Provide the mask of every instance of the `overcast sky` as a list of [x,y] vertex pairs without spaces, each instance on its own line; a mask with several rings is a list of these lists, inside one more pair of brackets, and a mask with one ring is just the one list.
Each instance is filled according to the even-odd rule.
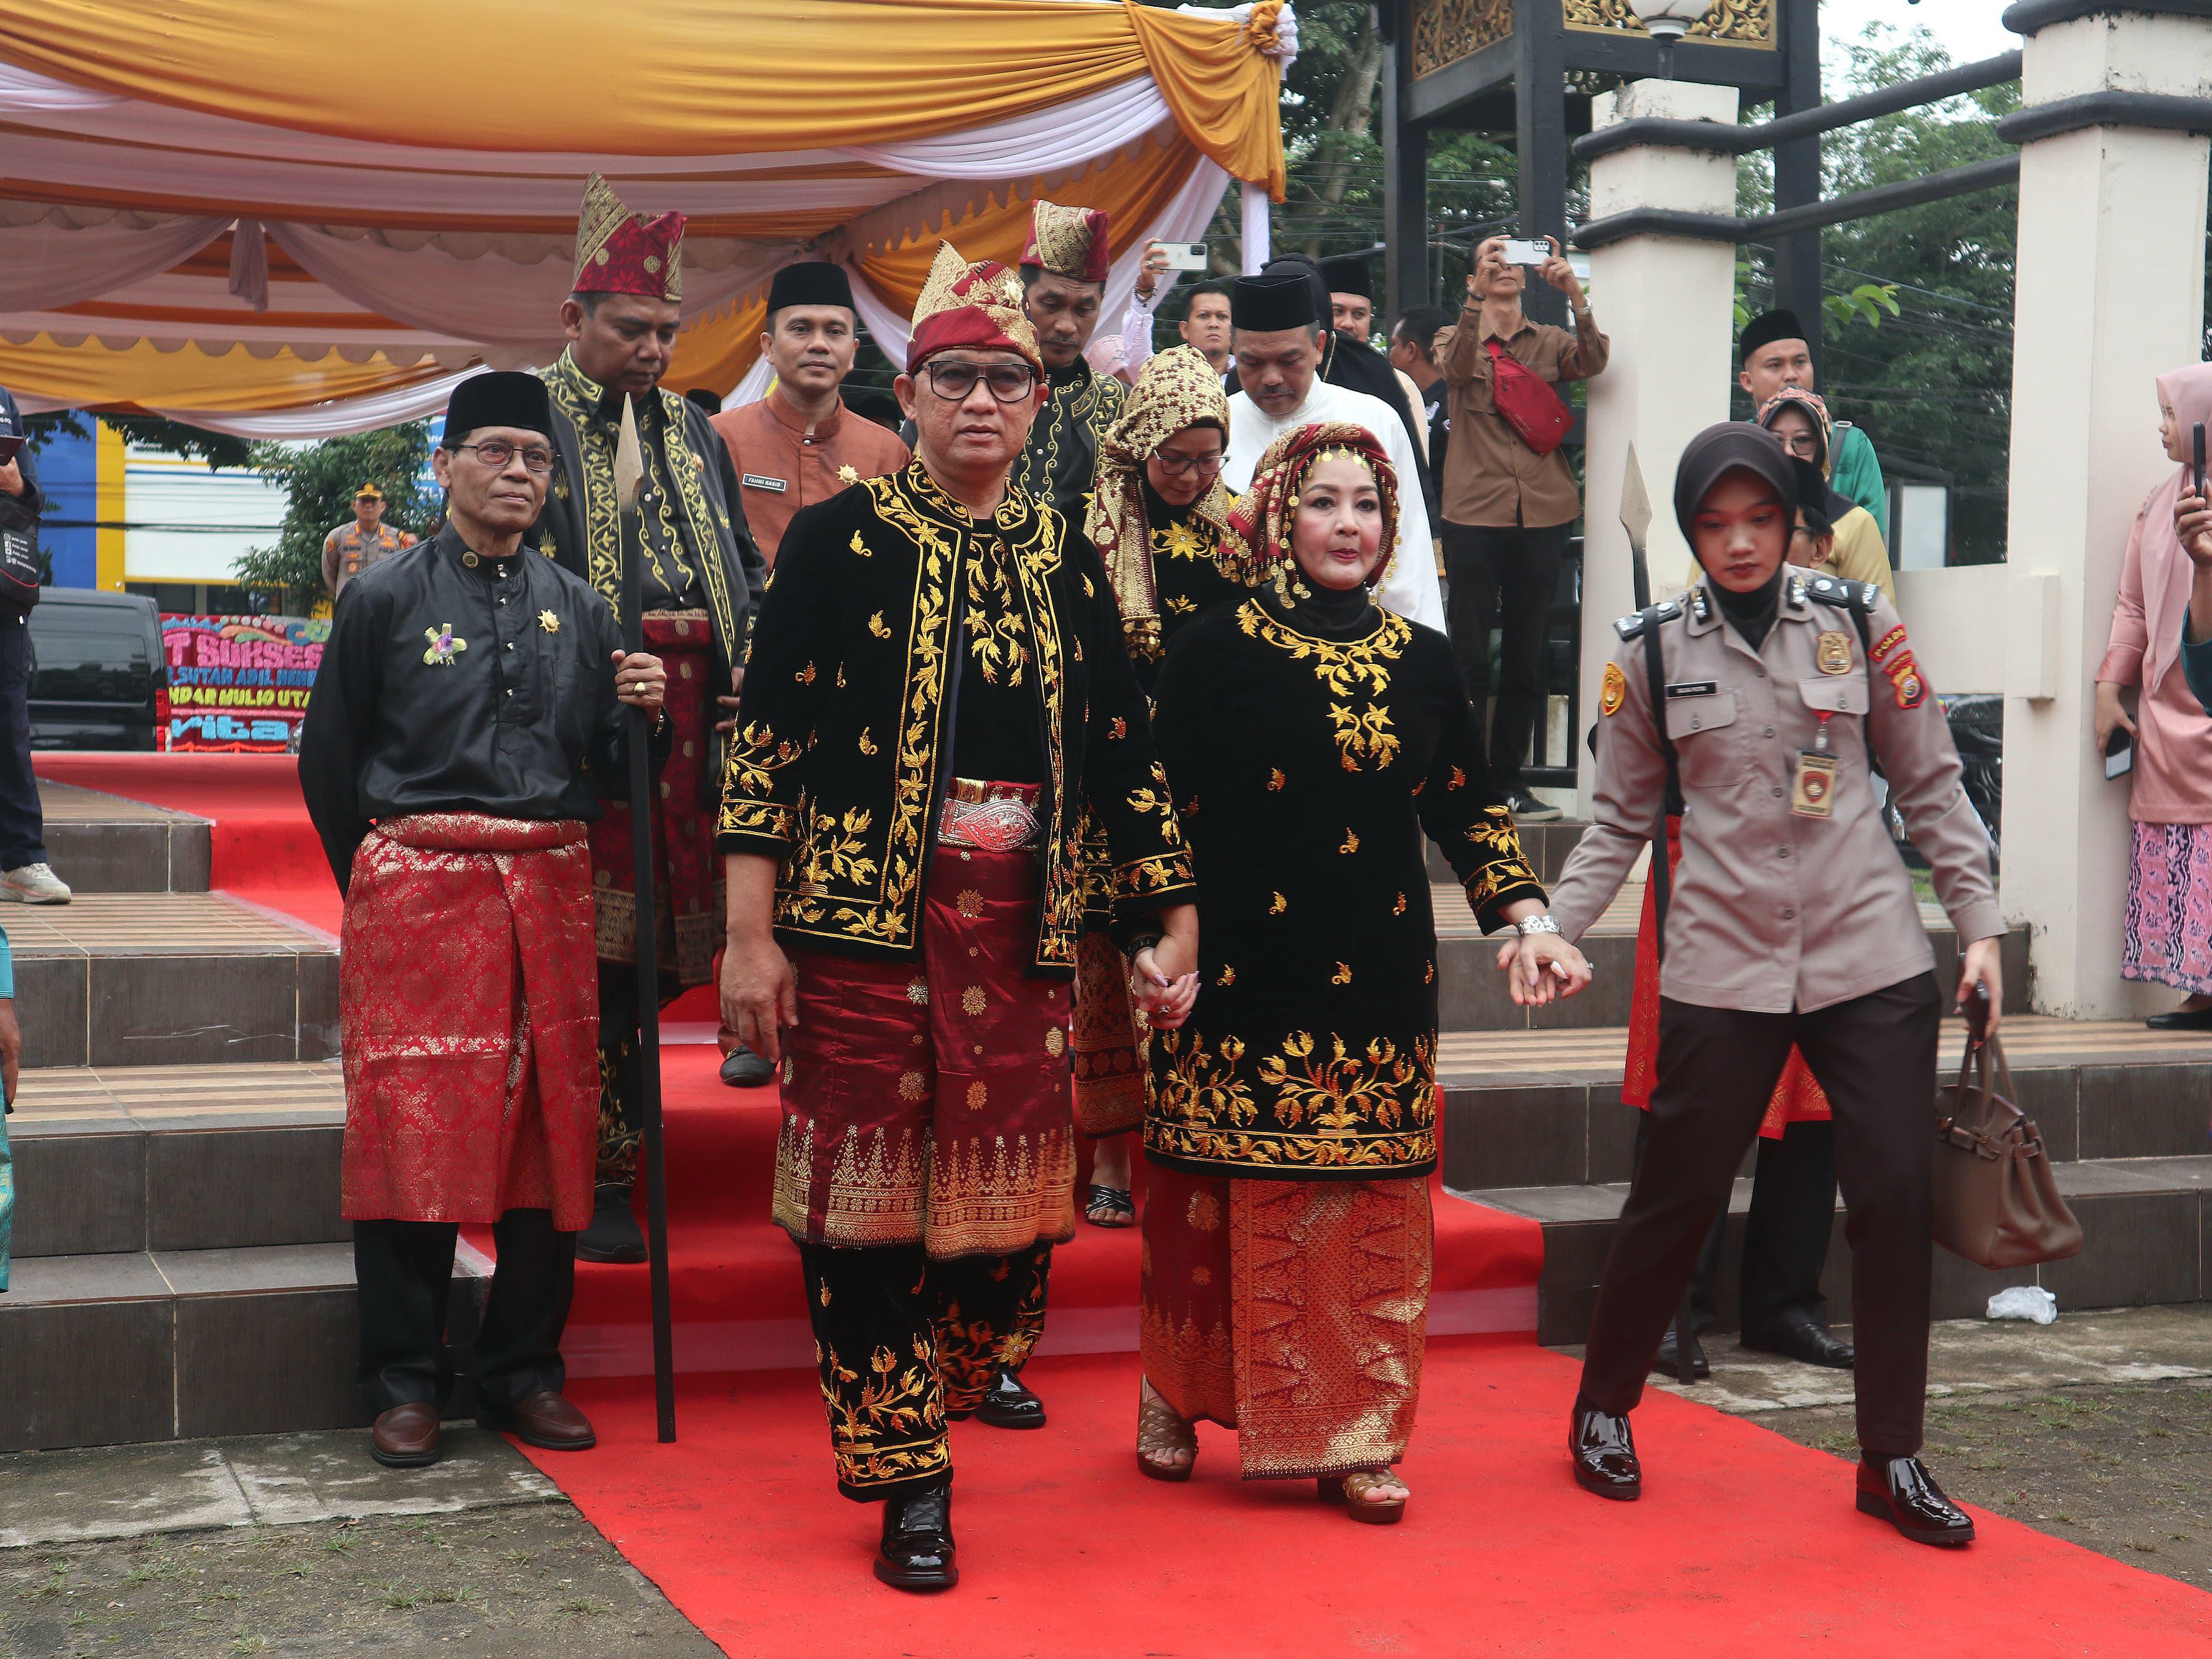
[[[1999,21],[2008,0],[1923,0],[1917,5],[1906,0],[1820,0],[1824,47],[1859,40],[1870,24],[1887,23],[1901,33],[1917,27],[1925,27],[1958,63],[1969,62],[2014,49],[2021,43]],[[1841,50],[1824,52],[1824,71],[1844,61]]]

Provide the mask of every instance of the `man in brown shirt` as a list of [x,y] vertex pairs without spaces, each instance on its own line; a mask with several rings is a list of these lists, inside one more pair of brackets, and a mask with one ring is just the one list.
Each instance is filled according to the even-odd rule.
[[355,521],[334,527],[326,537],[322,553],[322,571],[326,589],[334,601],[350,580],[381,560],[416,544],[415,535],[382,525],[385,498],[378,485],[366,482],[354,496]]
[[1441,479],[1442,538],[1449,589],[1448,623],[1480,728],[1486,709],[1490,629],[1501,629],[1500,672],[1488,746],[1492,772],[1518,820],[1540,822],[1560,815],[1529,793],[1520,774],[1545,702],[1541,672],[1547,616],[1554,595],[1569,526],[1582,513],[1573,475],[1562,449],[1536,454],[1496,408],[1492,343],[1547,384],[1589,378],[1606,368],[1610,349],[1558,243],[1537,274],[1570,298],[1575,331],[1529,322],[1521,309],[1528,269],[1506,262],[1504,240],[1493,238],[1479,246],[1458,325],[1438,339],[1435,356],[1449,386],[1450,441]]
[[783,532],[799,507],[826,499],[860,479],[896,473],[911,458],[908,447],[893,432],[846,409],[838,389],[853,366],[857,348],[856,316],[848,276],[841,265],[817,260],[785,266],[773,278],[763,346],[777,377],[764,399],[715,415],[711,422],[725,440],[736,463],[745,515],[765,562],[772,568]]

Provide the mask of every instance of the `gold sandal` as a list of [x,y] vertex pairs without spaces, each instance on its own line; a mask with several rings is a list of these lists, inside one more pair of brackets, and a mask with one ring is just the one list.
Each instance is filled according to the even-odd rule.
[[[1140,1383],[1139,1431],[1136,1455],[1139,1469],[1149,1478],[1167,1482],[1185,1482],[1190,1479],[1198,1446],[1194,1425],[1176,1413],[1158,1393],[1146,1391]],[[1188,1449],[1193,1455],[1191,1462],[1174,1463],[1162,1460],[1163,1454]]]
[[1389,1484],[1402,1484],[1389,1468],[1382,1470],[1355,1470],[1340,1476],[1319,1477],[1316,1480],[1317,1495],[1325,1502],[1344,1502],[1351,1519],[1368,1524],[1393,1524],[1401,1520],[1407,1500],[1401,1498],[1382,1498],[1372,1495],[1378,1488]]

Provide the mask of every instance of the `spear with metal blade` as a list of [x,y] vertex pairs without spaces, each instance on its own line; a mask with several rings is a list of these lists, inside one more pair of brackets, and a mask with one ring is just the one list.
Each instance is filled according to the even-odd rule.
[[[653,860],[650,728],[645,711],[631,708],[629,737],[629,795],[634,858],[635,948],[637,979],[638,1056],[648,1206],[648,1240],[658,1439],[664,1443],[675,1441],[672,1340],[660,1078],[656,882]],[[641,487],[645,471],[633,399],[625,397],[614,465],[622,551],[623,577],[622,626],[626,653],[643,652]]]
[[[1639,612],[1652,605],[1647,557],[1647,538],[1653,514],[1638,457],[1632,442],[1626,455],[1620,517],[1630,542],[1634,600]],[[1665,927],[1671,894],[1671,865],[1668,823],[1670,802],[1663,799],[1652,846],[1649,875],[1654,898],[1655,957],[1663,962]],[[1682,1386],[1694,1383],[1693,1312],[1690,1287],[1686,1285],[1676,1315],[1676,1378]],[[1668,768],[1664,790],[1670,797],[1678,788],[1671,745],[1668,746]],[[1655,707],[1651,712],[1655,724],[1664,720],[1664,709]],[[1656,647],[1647,639],[1646,650]]]

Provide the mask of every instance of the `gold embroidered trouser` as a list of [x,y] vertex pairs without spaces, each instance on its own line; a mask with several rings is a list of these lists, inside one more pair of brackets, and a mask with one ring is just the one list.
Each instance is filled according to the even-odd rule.
[[1424,1350],[1433,1249],[1428,1184],[1421,1178],[1359,1182],[1220,1179],[1149,1167],[1143,1215],[1141,1338],[1145,1375],[1178,1414],[1236,1428],[1245,1479],[1307,1477],[1385,1467],[1402,1457],[1413,1424]]
[[930,1261],[919,1245],[848,1249],[800,1241],[799,1245],[840,1492],[857,1501],[884,1500],[951,1474],[946,1418],[966,1416],[981,1401],[997,1369],[1020,1370],[1042,1329],[1052,1246],[1045,1243],[1012,1254]]

